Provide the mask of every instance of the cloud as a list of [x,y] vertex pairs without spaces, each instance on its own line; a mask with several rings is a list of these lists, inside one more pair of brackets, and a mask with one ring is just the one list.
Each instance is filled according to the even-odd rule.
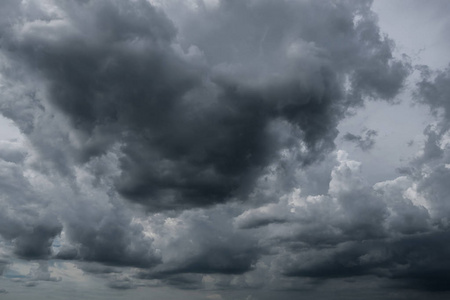
[[404,288],[434,291],[445,291],[449,288],[443,283],[447,281],[448,262],[444,254],[447,248],[440,241],[448,235],[442,232],[435,232],[422,235],[412,236],[406,236],[389,241],[372,241],[341,244],[333,249],[327,249],[306,251],[289,261],[291,266],[287,267],[286,276],[314,277],[321,278],[352,277],[372,274],[381,277],[391,278],[390,285],[395,286],[400,286]]
[[126,290],[136,288],[136,286],[135,282],[131,279],[127,277],[118,277],[108,282],[108,287],[119,290]]
[[421,69],[421,80],[417,83],[415,93],[416,101],[427,106],[436,117],[436,122],[428,126],[424,132],[426,138],[422,153],[415,160],[412,165],[412,174],[418,179],[418,191],[423,194],[427,204],[433,215],[442,220],[446,218],[445,214],[449,211],[449,207],[447,203],[447,196],[448,188],[446,182],[450,174],[447,166],[450,162],[449,142],[450,108],[447,101],[450,97],[450,91],[447,85],[450,81],[450,69],[440,70],[433,70],[422,65]]
[[[448,234],[448,187],[447,180],[450,174],[448,167],[450,155],[448,144],[449,130],[449,112],[448,101],[450,94],[447,84],[450,82],[449,69],[439,70],[433,70],[426,66],[420,66],[421,77],[416,85],[415,94],[415,101],[427,106],[437,119],[434,123],[429,125],[424,131],[425,139],[423,148],[420,154],[411,161],[408,175],[414,181],[413,185],[406,189],[404,195],[414,201],[417,206],[421,207],[421,216],[417,215],[417,209],[414,219],[410,219],[411,226],[419,220],[425,221],[421,226],[420,234],[409,235],[394,242],[392,247],[399,256],[395,259],[403,266],[391,268],[391,278],[401,281],[398,286],[433,291],[447,291],[448,289],[444,283],[447,279],[449,265],[444,253],[447,245],[443,242]],[[411,213],[411,207],[404,213]],[[407,219],[397,224],[401,225]]]
[[188,211],[175,218],[166,219],[162,228],[158,231],[158,235],[155,239],[155,244],[162,252],[162,264],[156,267],[151,272],[144,272],[140,276],[146,278],[172,278],[174,274],[242,274],[252,269],[262,252],[255,239],[235,229],[229,216],[230,210],[220,207],[206,211]]
[[415,92],[416,100],[421,103],[426,105],[436,114],[442,111],[442,117],[448,120],[450,117],[450,108],[447,100],[450,93],[448,86],[448,83],[450,79],[450,66],[443,70],[433,70],[426,66],[418,66],[418,68],[421,73],[421,80],[417,84]]
[[[444,228],[433,225],[439,220],[428,207],[421,204],[419,195],[413,190],[415,186],[413,178],[401,177],[391,181],[380,182],[372,187],[365,183],[361,176],[359,163],[348,159],[346,153],[338,152],[337,157],[339,164],[332,169],[328,194],[322,195],[302,195],[301,189],[295,189],[290,195],[280,198],[279,202],[248,210],[235,218],[235,224],[244,230],[253,230],[251,234],[259,237],[260,244],[265,245],[265,253],[274,252],[278,254],[271,263],[273,270],[289,277],[312,278],[323,280],[374,275],[380,278],[389,278],[393,284],[403,287],[428,290],[447,290],[441,283],[445,281],[446,259],[442,254],[446,247],[437,242],[448,233]],[[433,274],[429,280],[426,274]]]
[[[298,154],[299,164],[309,164],[333,149],[337,123],[350,106],[362,105],[362,97],[393,98],[402,86],[409,69],[408,63],[392,58],[392,41],[381,36],[368,1],[353,6],[343,1],[331,6],[310,2],[284,1],[275,5],[268,1],[241,3],[234,1],[221,1],[215,10],[190,10],[191,15],[179,18],[185,22],[177,28],[168,14],[144,1],[71,1],[64,3],[46,1],[47,9],[32,1],[20,8],[11,8],[10,15],[17,18],[13,26],[2,26],[2,52],[5,58],[5,73],[11,85],[2,110],[4,115],[14,120],[29,137],[44,159],[64,175],[72,174],[74,165],[81,165],[118,147],[120,175],[115,178],[114,188],[124,198],[142,204],[152,211],[202,207],[248,196],[263,168],[280,158],[280,151],[299,148],[298,141],[306,149]],[[42,136],[61,138],[42,144]],[[278,138],[280,131],[292,132],[283,139]],[[209,20],[215,20],[215,27],[204,26]],[[346,92],[343,85],[347,79],[350,89]]]
[[[147,284],[166,285],[183,289],[313,289],[326,281],[374,276],[404,288],[445,291],[449,266],[447,256],[449,155],[448,148],[448,70],[424,77],[418,86],[417,99],[442,118],[438,124],[428,127],[423,153],[409,165],[411,171],[398,178],[371,185],[361,176],[361,163],[350,159],[344,151],[334,151],[338,123],[350,112],[369,99],[394,100],[411,70],[410,62],[393,58],[394,43],[380,33],[375,15],[370,11],[370,0],[353,3],[345,1],[218,1],[216,5],[192,7],[185,1],[155,6],[146,1],[5,1],[0,20],[1,113],[15,122],[24,137],[24,142],[0,141],[0,236],[11,244],[13,254],[21,258],[45,260],[29,274],[37,280],[54,281],[45,259],[74,260],[86,274],[106,279],[109,288],[127,290]],[[343,137],[365,151],[374,147],[376,131],[368,129],[357,134],[348,133]]]
[[358,147],[362,150],[365,151],[372,149],[375,144],[375,142],[374,137],[378,135],[377,131],[373,130],[366,130],[361,133],[364,134],[364,138],[362,135],[357,135],[347,132],[342,138],[346,141],[353,142]]
[[91,262],[89,263],[83,262],[79,262],[76,266],[86,273],[95,274],[109,274],[120,273],[120,270],[116,268],[110,266],[106,266],[101,264]]
[[[7,155],[5,160],[0,160],[1,178],[0,188],[2,192],[0,196],[1,218],[0,235],[4,238],[12,242],[14,253],[21,257],[30,259],[47,258],[51,255],[51,246],[54,239],[62,230],[62,226],[54,212],[50,209],[47,209],[49,203],[37,189],[36,190],[25,175],[20,160],[13,158],[23,157],[23,149],[11,150]],[[15,163],[14,160],[19,160],[19,163]]]
[[[104,185],[99,189],[100,181],[95,189],[85,173],[80,172],[74,182],[64,177],[55,177],[51,174],[42,174],[34,168],[35,164],[36,154],[32,152],[26,154],[27,160],[16,162],[4,160],[0,162],[1,174],[0,219],[1,226],[0,234],[12,247],[12,252],[21,258],[30,259],[47,259],[52,258],[102,262],[107,265],[149,267],[158,263],[159,259],[152,245],[152,239],[143,235],[141,226],[133,223],[133,217],[129,208],[105,194]],[[8,157],[23,157],[24,149],[19,147],[8,153]]]
[[61,277],[55,277],[51,276],[51,272],[49,271],[49,267],[48,262],[44,261],[40,261],[42,262],[39,262],[39,266],[37,268],[33,268],[30,270],[29,277],[30,277],[32,281],[50,281],[54,282],[61,281]]
[[0,276],[2,276],[6,269],[9,263],[8,261],[0,260]]
[[21,147],[20,143],[13,141],[0,141],[0,159],[1,159],[6,162],[15,163],[19,163],[24,161],[27,154],[25,148]]
[[120,206],[110,210],[99,209],[86,214],[86,212],[78,207],[79,211],[66,211],[75,214],[71,217],[66,216],[65,232],[67,240],[56,255],[56,258],[99,262],[113,266],[120,266],[151,267],[159,263],[159,259],[152,244],[152,239],[144,236],[141,226],[137,224],[133,224],[128,210],[120,211]]

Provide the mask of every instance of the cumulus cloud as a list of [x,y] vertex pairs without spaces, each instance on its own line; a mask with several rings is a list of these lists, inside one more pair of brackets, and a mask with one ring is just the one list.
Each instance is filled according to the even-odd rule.
[[437,118],[436,122],[428,126],[424,132],[426,138],[422,153],[414,162],[412,171],[416,177],[421,178],[419,186],[419,190],[426,192],[426,198],[428,201],[429,205],[433,206],[433,211],[436,213],[448,211],[445,191],[447,188],[445,181],[448,176],[449,150],[449,135],[450,108],[448,105],[450,97],[450,91],[447,84],[450,83],[450,69],[438,70],[433,70],[425,66],[421,66],[421,79],[417,84],[415,94],[417,102],[426,105]]
[[446,259],[441,251],[446,248],[437,241],[449,233],[434,225],[436,219],[425,206],[421,205],[412,189],[412,178],[400,177],[392,181],[380,182],[373,186],[368,186],[360,176],[360,163],[348,159],[345,153],[341,152],[337,154],[339,163],[332,171],[328,194],[314,196],[302,195],[301,190],[295,190],[277,203],[246,211],[235,219],[235,225],[247,230],[254,230],[266,247],[279,250],[272,250],[280,253],[272,262],[272,267],[286,276],[295,277],[325,279],[374,275],[383,278],[393,279],[399,285],[421,289],[438,290],[447,289],[440,283],[445,281],[447,277],[441,275],[440,268],[446,269]]
[[432,111],[436,114],[442,111],[444,119],[449,119],[450,108],[448,102],[448,97],[450,93],[448,85],[450,78],[450,72],[449,67],[443,70],[434,70],[426,66],[417,66],[416,68],[420,71],[421,75],[421,80],[417,83],[416,98],[419,102],[428,105]]
[[[401,90],[411,69],[409,61],[393,58],[394,42],[380,33],[370,1],[217,1],[213,2],[167,1],[39,1],[5,1],[0,12],[0,113],[15,122],[25,141],[0,141],[0,236],[9,243],[10,254],[25,259],[43,259],[42,263],[29,274],[34,280],[58,281],[50,274],[47,259],[72,260],[84,273],[104,278],[110,288],[125,290],[147,285],[166,285],[183,289],[313,289],[327,280],[376,276],[396,286],[426,290],[445,290],[450,264],[447,259],[449,154],[448,149],[448,70],[436,73],[425,69],[415,97],[442,118],[438,124],[428,127],[423,154],[411,163],[409,172],[396,179],[369,185],[361,175],[361,164],[342,151],[334,151],[338,123],[353,109],[372,99],[392,101]],[[357,134],[347,133],[343,138],[365,151],[374,147],[376,130],[364,130]],[[0,261],[0,274],[6,267]]]
[[[393,98],[401,87],[410,65],[392,58],[392,42],[380,34],[368,2],[362,2],[355,6],[342,1],[330,6],[324,3],[284,1],[275,5],[268,1],[249,2],[221,1],[214,10],[193,10],[178,29],[163,11],[144,1],[69,1],[64,3],[45,1],[47,7],[31,1],[18,8],[11,8],[10,15],[18,19],[12,26],[2,26],[2,45],[8,84],[15,85],[6,91],[15,99],[4,100],[4,115],[13,119],[34,141],[35,147],[63,173],[69,174],[74,164],[81,164],[109,152],[116,144],[120,148],[119,173],[113,186],[122,197],[139,203],[154,211],[205,206],[248,195],[261,171],[280,156],[280,151],[299,147],[300,141],[305,149],[297,154],[299,162],[307,165],[333,148],[337,124],[349,107],[362,104],[362,97]],[[42,143],[42,136],[60,136],[60,142]],[[19,104],[28,107],[29,113],[17,113]],[[291,133],[281,140],[279,130]],[[213,28],[204,24],[210,20],[216,20]],[[17,87],[16,81],[25,86],[24,91]]]
[[[0,160],[1,176],[0,190],[2,191],[0,197],[0,205],[1,209],[0,216],[0,235],[4,238],[12,242],[14,253],[23,258],[48,258],[51,254],[51,246],[54,239],[62,230],[62,226],[58,219],[57,215],[49,208],[50,202],[37,190],[36,190],[26,177],[24,173],[23,166],[20,162],[17,164],[13,162],[5,160]],[[22,151],[11,151],[7,158],[16,158],[22,156]]]
[[229,217],[233,213],[230,209],[220,207],[205,211],[188,211],[175,218],[166,219],[155,240],[155,246],[162,250],[163,265],[158,266],[151,272],[139,276],[150,278],[172,278],[172,274],[189,273],[208,274],[212,273],[219,274],[241,274],[251,270],[259,257],[261,252],[255,239],[233,228],[232,221]]

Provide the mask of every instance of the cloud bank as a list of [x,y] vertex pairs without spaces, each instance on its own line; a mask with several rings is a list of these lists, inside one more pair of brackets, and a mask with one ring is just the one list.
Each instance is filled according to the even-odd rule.
[[[1,113],[18,125],[24,141],[2,141],[0,149],[0,233],[10,258],[75,261],[84,272],[106,277],[111,288],[125,290],[140,286],[163,285],[186,289],[315,289],[318,285],[344,278],[377,278],[381,289],[406,288],[424,291],[448,290],[448,200],[448,118],[449,71],[434,72],[422,66],[422,78],[416,89],[417,102],[430,107],[440,121],[425,132],[427,138],[423,153],[411,162],[403,177],[370,185],[360,176],[361,165],[334,147],[340,121],[369,100],[393,102],[413,69],[409,60],[394,58],[394,42],[380,32],[370,1],[212,1],[174,2],[158,1],[7,1],[1,4],[0,27]],[[377,131],[366,130],[364,136],[348,133],[343,137],[364,150],[372,149]],[[44,262],[32,275],[40,280],[54,280]],[[0,274],[8,266],[0,264]]]

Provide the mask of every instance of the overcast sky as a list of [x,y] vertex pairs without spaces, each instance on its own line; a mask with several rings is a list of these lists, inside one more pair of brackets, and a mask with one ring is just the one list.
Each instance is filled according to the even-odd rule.
[[26,0],[1,0],[0,13],[0,299],[245,299],[448,299],[450,293],[450,78],[449,1],[410,0],[340,1],[284,0]]

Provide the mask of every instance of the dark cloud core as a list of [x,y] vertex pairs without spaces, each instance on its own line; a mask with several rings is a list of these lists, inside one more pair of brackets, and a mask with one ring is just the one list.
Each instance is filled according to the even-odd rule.
[[[410,60],[394,58],[394,42],[380,32],[376,16],[371,10],[372,1],[234,0],[206,1],[109,0],[25,1],[4,0],[0,5],[0,112],[18,126],[24,141],[0,141],[0,249],[15,259],[41,260],[38,268],[30,271],[28,287],[39,281],[60,282],[59,277],[52,277],[48,260],[73,261],[82,271],[109,280],[107,285],[116,290],[131,290],[140,286],[165,285],[183,289],[238,290],[264,289],[283,290],[312,290],[328,281],[338,282],[344,278],[377,278],[377,284],[428,291],[446,291],[450,265],[446,256],[448,233],[449,125],[449,70],[434,72],[424,66],[415,93],[416,101],[429,107],[439,122],[427,128],[423,152],[409,163],[405,176],[371,185],[361,178],[361,164],[348,158],[344,151],[334,151],[340,121],[370,100],[382,100],[392,104],[413,70]],[[374,148],[377,130],[360,129],[341,138],[367,152]],[[10,263],[0,251],[0,274],[9,274]]]
[[[116,189],[123,197],[140,203],[152,210],[178,209],[222,203],[236,197],[245,197],[264,168],[277,159],[281,150],[297,147],[298,142],[304,143],[307,153],[299,155],[299,161],[308,164],[333,148],[337,124],[349,106],[356,105],[362,101],[358,96],[367,95],[391,98],[402,85],[408,66],[392,59],[390,42],[379,34],[368,7],[364,4],[352,5],[338,2],[333,8],[325,4],[310,4],[285,1],[276,5],[268,1],[251,3],[228,1],[220,2],[220,9],[213,12],[198,12],[200,18],[221,20],[201,36],[197,36],[205,24],[190,19],[178,36],[173,24],[164,13],[144,1],[69,1],[57,6],[66,16],[62,22],[49,15],[47,23],[41,24],[42,16],[32,16],[20,33],[14,28],[4,28],[3,46],[5,54],[21,64],[30,76],[43,79],[43,87],[48,94],[47,103],[66,116],[72,129],[81,133],[83,137],[74,153],[80,164],[104,154],[115,144],[119,144],[123,155],[120,161],[121,174],[116,181]],[[286,141],[277,140],[278,133],[268,130],[274,122],[283,123],[295,134]],[[344,76],[351,77],[352,91],[346,94],[342,91]],[[355,15],[361,15],[361,21],[354,23]],[[389,86],[379,81],[389,77]],[[177,45],[177,39],[186,40],[182,45]],[[231,26],[239,26],[240,30],[231,30]]]

